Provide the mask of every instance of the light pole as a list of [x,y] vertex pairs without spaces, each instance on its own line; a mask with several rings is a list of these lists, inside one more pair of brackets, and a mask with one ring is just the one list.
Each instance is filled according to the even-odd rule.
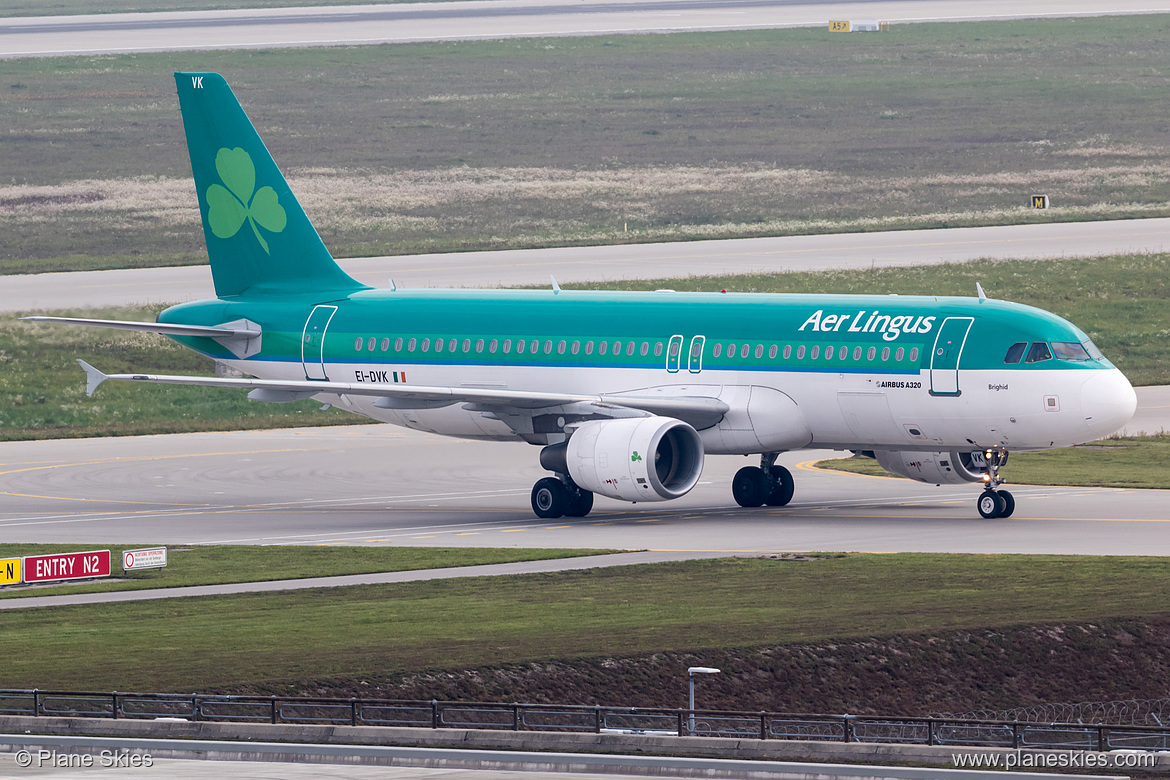
[[691,667],[688,669],[689,681],[689,707],[688,734],[693,736],[695,725],[694,713],[695,707],[695,674],[713,674],[720,673],[721,669],[709,667]]

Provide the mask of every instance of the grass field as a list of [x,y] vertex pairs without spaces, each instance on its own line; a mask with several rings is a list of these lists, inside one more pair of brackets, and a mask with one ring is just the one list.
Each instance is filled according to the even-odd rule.
[[[1164,73],[1170,70],[1170,15],[903,26],[879,35],[841,36],[820,29],[468,42],[321,49],[182,53],[10,60],[0,78],[0,172],[0,273],[200,262],[202,239],[171,71],[216,70],[226,74],[329,245],[340,256],[1165,215],[1170,213],[1170,130],[1163,118]],[[1032,192],[1049,193],[1054,208],[1042,214],[1026,209]]]
[[708,648],[750,647],[954,629],[1164,615],[1170,607],[1170,561],[1163,558],[905,554],[889,555],[854,554],[808,560],[726,559],[499,578],[474,578],[432,582],[6,612],[0,639],[0,685],[7,687],[185,691],[252,686],[277,690],[306,681],[420,670]]
[[[212,373],[213,363],[159,336],[21,322],[13,318],[0,321],[0,439],[11,440],[360,423],[366,419],[334,409],[321,412],[319,403],[263,404],[248,401],[244,392],[209,388],[104,384],[92,398],[86,398],[84,376],[74,359],[82,358],[107,372]],[[989,262],[900,269],[659,280],[588,285],[621,289],[729,290],[733,291],[971,295],[978,280],[992,296],[1034,305],[1060,314],[1082,327],[1135,384],[1169,384],[1170,376],[1170,254],[1110,258]],[[153,320],[160,307],[66,313],[112,319]]]
[[[1015,484],[1170,489],[1170,471],[1165,467],[1170,458],[1170,433],[1159,436],[1124,438],[1095,442],[1084,446],[1037,453],[1012,453],[1001,474],[1009,481],[1008,488]],[[864,474],[897,478],[880,467],[875,459],[855,456],[819,461],[818,467]]]
[[116,545],[40,544],[0,544],[0,559],[93,549],[111,549],[113,575],[123,581],[115,582],[90,582],[46,588],[0,588],[0,598],[179,587],[383,572],[391,572],[552,559],[599,554],[609,551],[584,549],[443,548],[409,547],[322,547],[226,545],[216,546],[173,547],[168,550],[168,566],[164,569],[124,573],[120,570],[121,551],[156,546],[145,543]]

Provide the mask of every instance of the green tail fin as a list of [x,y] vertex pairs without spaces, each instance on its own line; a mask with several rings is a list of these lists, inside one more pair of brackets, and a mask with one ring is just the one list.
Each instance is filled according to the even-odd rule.
[[216,73],[175,73],[176,82],[211,267],[217,296],[327,292],[345,293],[366,288],[339,268],[318,235],[223,76]]

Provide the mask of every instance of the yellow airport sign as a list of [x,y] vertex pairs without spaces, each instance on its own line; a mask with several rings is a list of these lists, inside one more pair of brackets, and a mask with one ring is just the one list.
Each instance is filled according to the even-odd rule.
[[0,585],[18,584],[22,582],[22,559],[18,558],[12,558],[10,559],[0,559]]
[[838,20],[829,22],[829,31],[834,32],[850,32],[851,28],[850,21]]

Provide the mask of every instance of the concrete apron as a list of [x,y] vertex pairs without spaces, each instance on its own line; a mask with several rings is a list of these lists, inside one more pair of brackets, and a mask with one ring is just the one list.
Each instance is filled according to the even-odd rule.
[[[90,753],[103,749],[142,751],[158,758],[194,758],[508,770],[529,769],[548,771],[715,777],[873,777],[936,778],[939,770],[897,766],[875,773],[872,767],[831,765],[835,762],[850,764],[914,764],[951,768],[955,753],[1038,755],[1065,752],[972,747],[793,741],[656,735],[572,733],[361,726],[229,723],[167,719],[159,720],[0,716],[0,753],[43,748],[65,752]],[[1004,776],[1003,771],[946,771],[959,777]],[[442,749],[446,754],[386,750],[390,747]],[[1152,771],[1163,771],[1170,766],[1170,756],[1160,754]],[[673,763],[669,757],[701,757],[718,761]],[[218,745],[183,746],[182,740],[217,741]],[[612,762],[597,754],[629,756]],[[500,755],[499,750],[543,755]],[[181,741],[147,744],[147,740]],[[811,762],[811,766],[788,763],[795,761]]]

